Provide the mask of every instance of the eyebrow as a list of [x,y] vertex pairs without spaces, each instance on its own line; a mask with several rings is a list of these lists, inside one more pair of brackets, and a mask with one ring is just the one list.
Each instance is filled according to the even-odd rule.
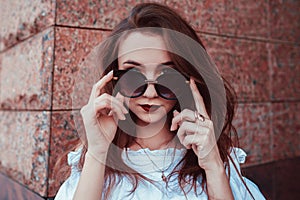
[[[135,61],[129,60],[126,61],[122,63],[125,64],[131,64],[132,65],[144,67],[144,65]],[[162,63],[158,65],[159,67],[166,66],[170,66],[174,65],[174,62],[172,61],[168,61],[163,63]]]

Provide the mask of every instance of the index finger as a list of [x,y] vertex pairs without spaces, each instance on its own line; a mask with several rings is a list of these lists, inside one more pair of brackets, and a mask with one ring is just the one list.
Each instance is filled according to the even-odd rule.
[[100,92],[103,87],[110,81],[112,80],[113,76],[113,70],[111,70],[108,74],[104,75],[98,82],[94,84],[92,91],[91,97],[95,98],[100,95]]
[[204,117],[209,118],[208,114],[206,110],[203,98],[200,93],[193,78],[190,78],[190,86],[195,103],[196,108],[198,112],[204,116]]

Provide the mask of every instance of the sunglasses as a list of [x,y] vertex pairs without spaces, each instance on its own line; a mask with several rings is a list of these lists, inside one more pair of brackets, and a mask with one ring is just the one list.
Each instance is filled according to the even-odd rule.
[[114,88],[115,92],[120,92],[123,96],[131,98],[136,98],[142,96],[145,92],[149,84],[153,84],[157,94],[161,97],[168,100],[176,100],[181,96],[187,91],[188,91],[189,87],[187,78],[173,68],[169,68],[162,71],[160,75],[154,80],[148,80],[141,72],[134,68],[126,70],[114,70],[114,75],[113,80]]

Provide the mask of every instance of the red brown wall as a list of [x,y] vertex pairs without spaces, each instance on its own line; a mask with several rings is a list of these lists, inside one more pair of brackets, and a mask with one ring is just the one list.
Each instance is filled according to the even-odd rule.
[[[135,1],[104,1],[88,0],[74,1],[52,0],[35,1],[25,0],[18,1],[0,0],[0,165],[0,173],[5,177],[43,197],[51,197],[55,195],[58,185],[52,170],[54,163],[65,147],[66,141],[77,137],[72,112],[80,108],[72,106],[71,97],[78,65],[94,46],[99,43],[136,3]],[[235,121],[241,141],[241,145],[248,154],[247,167],[300,156],[300,117],[299,113],[300,109],[300,2],[296,0],[260,0],[256,1],[240,0],[175,1],[160,1],[175,9],[187,19],[197,31],[220,70],[232,83],[239,96],[239,106]]]

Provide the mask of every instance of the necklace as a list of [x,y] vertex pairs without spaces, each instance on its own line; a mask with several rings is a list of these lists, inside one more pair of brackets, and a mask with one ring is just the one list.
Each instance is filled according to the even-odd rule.
[[[174,149],[173,159],[169,166],[165,169],[163,169],[163,170],[159,168],[156,164],[150,157],[146,151],[144,147],[135,140],[133,141],[138,145],[139,145],[146,155],[151,162],[157,169],[158,170],[162,173],[161,177],[164,182],[167,183],[167,177],[165,175],[165,171],[166,171],[171,167],[174,160],[176,147],[177,147],[177,143]],[[168,147],[171,141],[172,141],[172,139],[169,143],[165,152],[164,158],[163,165],[165,165],[165,159],[167,152],[169,149]]]

